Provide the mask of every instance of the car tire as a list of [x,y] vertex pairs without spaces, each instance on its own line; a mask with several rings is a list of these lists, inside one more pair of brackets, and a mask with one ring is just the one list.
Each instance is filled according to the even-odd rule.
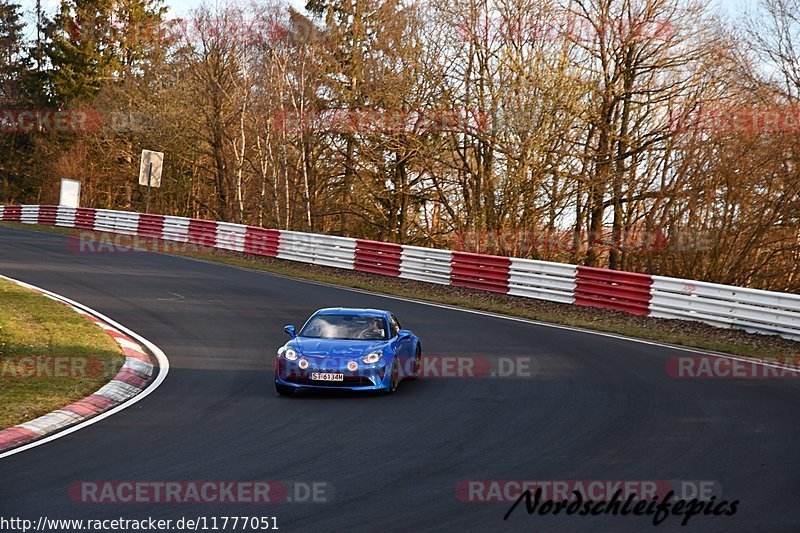
[[282,396],[290,396],[294,394],[295,388],[279,384],[276,380],[275,384],[275,388],[278,394]]
[[396,391],[400,381],[398,359],[396,356],[393,360],[390,377],[390,381],[388,387],[385,391],[386,394],[391,394]]
[[415,379],[419,378],[419,374],[421,367],[421,347],[418,343],[415,354],[413,370],[409,379]]

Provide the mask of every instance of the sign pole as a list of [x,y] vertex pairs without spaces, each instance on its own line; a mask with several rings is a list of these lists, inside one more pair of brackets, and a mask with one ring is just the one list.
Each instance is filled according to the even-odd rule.
[[161,188],[161,181],[163,166],[164,156],[163,152],[157,152],[146,149],[142,151],[141,160],[139,168],[138,185],[147,187],[146,198],[145,213],[149,213],[150,198],[152,193],[152,188]]
[[145,213],[149,213],[149,208],[151,188],[152,163],[152,162],[149,163],[148,172],[148,178],[147,183],[148,187],[147,191],[146,208]]

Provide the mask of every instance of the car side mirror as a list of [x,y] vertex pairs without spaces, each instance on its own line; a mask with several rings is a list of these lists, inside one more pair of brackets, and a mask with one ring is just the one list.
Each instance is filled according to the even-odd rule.
[[400,330],[398,333],[398,337],[401,338],[406,338],[411,336],[412,335],[411,331],[407,330]]
[[293,325],[285,325],[284,330],[291,338],[295,338],[296,336],[295,330],[295,326]]

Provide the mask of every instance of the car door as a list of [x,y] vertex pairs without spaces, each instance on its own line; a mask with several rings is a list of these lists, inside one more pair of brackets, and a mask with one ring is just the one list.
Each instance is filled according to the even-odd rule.
[[400,336],[399,333],[402,328],[398,320],[394,315],[390,314],[389,319],[390,334],[392,339],[395,339],[395,353],[401,363],[401,367],[406,374],[413,370],[413,356],[411,342],[411,338],[407,336]]

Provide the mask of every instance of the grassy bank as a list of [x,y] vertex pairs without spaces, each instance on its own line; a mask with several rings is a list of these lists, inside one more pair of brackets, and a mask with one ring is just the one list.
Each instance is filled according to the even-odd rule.
[[[438,285],[360,272],[313,265],[195,246],[180,249],[173,242],[161,247],[156,243],[148,243],[146,250],[166,250],[170,253],[303,279],[366,290],[373,292],[486,311],[516,317],[598,331],[620,334],[631,337],[739,355],[778,360],[800,355],[800,343],[773,336],[750,334],[742,331],[722,329],[697,322],[640,317],[617,311],[563,304],[463,288]],[[63,234],[79,234],[75,230],[10,223],[2,224],[29,230],[40,230]],[[79,231],[84,238],[92,232]]]
[[37,293],[0,278],[0,404],[0,429],[33,419],[91,394],[108,382],[124,363],[124,357],[119,346],[108,334],[74,310]]

